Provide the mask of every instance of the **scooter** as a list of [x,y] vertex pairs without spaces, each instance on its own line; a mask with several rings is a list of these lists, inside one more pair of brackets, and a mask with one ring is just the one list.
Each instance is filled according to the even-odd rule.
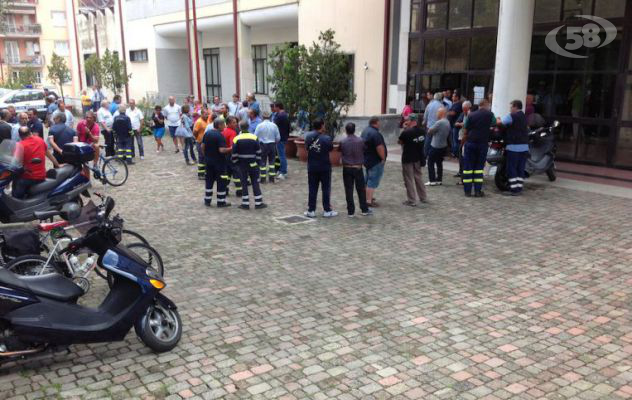
[[[525,169],[525,177],[545,173],[551,182],[556,181],[555,158],[556,153],[555,136],[555,131],[560,125],[559,121],[555,121],[550,127],[542,127],[532,131],[529,134],[529,157],[526,162]],[[492,141],[488,152],[487,161],[491,166],[489,174],[494,176],[495,183],[499,190],[508,192],[510,184],[507,175],[507,165],[505,144],[502,137],[496,136]]]
[[[28,191],[26,199],[17,199],[5,192],[5,190],[13,180],[18,178],[24,170],[20,158],[16,156],[16,143],[5,139],[0,145],[0,222],[4,223],[27,222],[34,220],[34,212],[58,210],[65,204],[69,202],[80,202],[80,195],[89,196],[88,190],[91,186],[90,181],[90,171],[86,164],[94,159],[94,149],[89,145],[82,143],[69,143],[63,147],[62,158],[66,164],[58,168],[49,170],[45,181],[31,187]],[[41,164],[45,160],[33,159],[32,164]]]
[[[132,326],[143,343],[156,352],[171,351],[181,339],[182,323],[176,305],[160,292],[166,285],[162,277],[135,254],[119,244],[122,229],[108,217],[114,206],[114,201],[108,197],[105,214],[98,225],[94,227],[83,237],[72,241],[66,249],[70,252],[84,247],[98,255],[98,266],[113,274],[114,282],[108,294],[98,308],[90,308],[76,304],[83,290],[71,281],[58,274],[29,277],[19,276],[0,268],[0,363],[7,360],[24,357],[45,351],[77,344],[122,341]],[[44,219],[59,215],[65,219],[75,219],[81,211],[77,204],[64,206],[62,211],[40,212],[35,218]]]

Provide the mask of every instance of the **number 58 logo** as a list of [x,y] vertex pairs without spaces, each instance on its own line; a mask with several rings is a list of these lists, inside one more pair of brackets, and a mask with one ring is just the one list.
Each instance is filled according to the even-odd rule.
[[[567,27],[567,38],[568,42],[563,49],[557,42],[557,34],[565,25],[555,28],[547,34],[545,41],[546,46],[555,53],[562,56],[572,58],[587,58],[587,56],[577,54],[570,52],[577,50],[582,47],[593,48],[598,48],[606,46],[616,38],[617,30],[615,26],[607,20],[599,17],[587,15],[578,15],[577,17],[594,21],[595,23],[588,23],[581,27]],[[602,30],[606,33],[606,37],[603,41],[599,35]]]

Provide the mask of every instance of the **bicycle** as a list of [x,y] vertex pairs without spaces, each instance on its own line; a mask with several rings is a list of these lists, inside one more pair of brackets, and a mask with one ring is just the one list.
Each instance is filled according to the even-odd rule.
[[[129,172],[126,162],[118,157],[115,156],[105,157],[102,150],[99,155],[99,158],[96,166],[89,167],[95,178],[103,183],[116,187],[122,186],[127,181]],[[104,150],[106,146],[99,145],[100,149]]]

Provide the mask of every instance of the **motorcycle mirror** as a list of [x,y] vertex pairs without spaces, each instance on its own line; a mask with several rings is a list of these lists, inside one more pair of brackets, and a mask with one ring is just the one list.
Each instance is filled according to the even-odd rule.
[[558,128],[560,125],[560,123],[557,119],[556,121],[554,121],[552,126],[554,127],[552,128]]
[[77,218],[81,215],[81,208],[79,204],[74,202],[70,202],[63,205],[60,211],[60,215],[63,219],[68,221],[73,220]]
[[114,209],[115,205],[115,201],[111,197],[107,197],[105,201],[105,217],[108,218],[112,210]]
[[38,158],[34,158],[31,160],[31,164],[36,165],[38,165],[42,163],[42,160]]

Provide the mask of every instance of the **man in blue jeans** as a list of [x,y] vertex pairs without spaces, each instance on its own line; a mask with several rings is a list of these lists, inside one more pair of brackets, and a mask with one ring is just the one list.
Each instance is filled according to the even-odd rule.
[[364,166],[366,170],[366,200],[369,207],[379,207],[373,197],[375,190],[378,188],[384,172],[384,168],[387,157],[387,151],[384,139],[382,135],[379,131],[379,118],[374,116],[370,118],[368,127],[362,132],[361,137],[365,143],[364,160]]
[[323,216],[326,218],[334,217],[338,215],[337,211],[333,211],[330,202],[332,169],[329,154],[333,149],[333,140],[325,131],[325,126],[323,120],[319,118],[312,122],[313,131],[308,134],[305,139],[305,146],[308,152],[308,182],[309,188],[308,209],[304,214],[306,217],[315,218],[316,203],[319,185],[322,186],[322,203],[324,211]]
[[490,135],[492,127],[496,126],[497,122],[496,118],[490,109],[491,106],[488,100],[484,99],[479,104],[479,110],[469,113],[465,126],[465,134],[463,140],[463,154],[464,160],[463,181],[466,198],[472,196],[472,187],[474,187],[474,197],[484,197],[485,195],[482,189],[484,177],[484,168],[486,160]]
[[285,146],[288,140],[291,128],[288,114],[284,109],[283,103],[279,102],[273,104],[275,113],[273,121],[278,127],[281,139],[277,144],[277,153],[280,164],[277,177],[279,180],[283,180],[287,178],[288,168],[287,160],[285,152]]

